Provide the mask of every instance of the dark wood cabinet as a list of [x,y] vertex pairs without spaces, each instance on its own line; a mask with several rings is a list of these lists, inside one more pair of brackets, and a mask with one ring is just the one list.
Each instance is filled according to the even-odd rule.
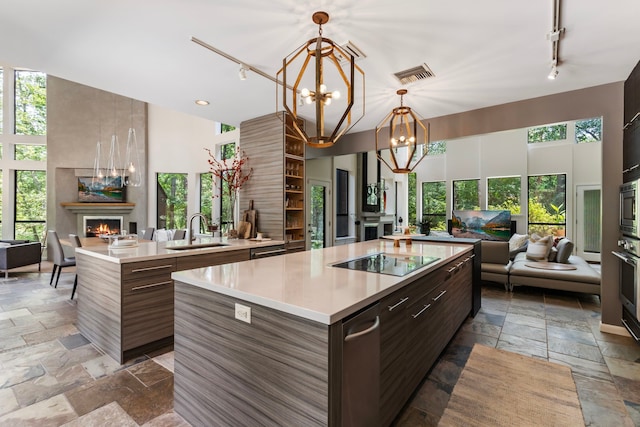
[[640,178],[640,61],[638,63],[629,76],[624,85],[624,117],[623,140],[623,182],[628,182]]

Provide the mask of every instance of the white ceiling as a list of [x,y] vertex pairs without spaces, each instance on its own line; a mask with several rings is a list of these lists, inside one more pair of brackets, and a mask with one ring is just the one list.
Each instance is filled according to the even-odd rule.
[[[403,87],[392,74],[425,62],[435,74],[434,78],[404,86],[409,90],[404,102],[426,118],[625,80],[640,58],[640,2],[636,0],[563,0],[561,26],[567,29],[561,41],[559,75],[555,81],[547,80],[551,59],[551,43],[545,38],[552,28],[553,0],[403,0],[328,0],[311,2],[296,0],[102,0],[1,0],[0,5],[0,63],[29,68],[178,111],[234,125],[246,119],[276,111],[275,83],[250,71],[245,82],[238,79],[239,66],[191,41],[193,36],[274,77],[284,57],[318,33],[310,18],[314,11],[323,10],[330,14],[330,22],[323,27],[323,35],[341,44],[349,39],[368,56],[358,64],[366,73],[366,115],[353,130],[372,129],[398,102],[396,90]],[[206,107],[195,106],[195,99],[207,99],[212,103]]]

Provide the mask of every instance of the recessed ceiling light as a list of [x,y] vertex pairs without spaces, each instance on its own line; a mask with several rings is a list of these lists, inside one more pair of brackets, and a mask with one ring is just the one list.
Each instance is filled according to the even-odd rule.
[[204,106],[209,105],[209,101],[203,100],[196,100],[195,103],[200,106]]

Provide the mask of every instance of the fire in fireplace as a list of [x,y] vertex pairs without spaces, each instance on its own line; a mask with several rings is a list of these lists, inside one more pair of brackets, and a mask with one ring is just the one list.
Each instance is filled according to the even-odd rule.
[[85,237],[95,237],[106,234],[120,234],[122,229],[123,217],[119,216],[100,216],[98,217],[86,216],[83,218],[84,226],[84,231]]

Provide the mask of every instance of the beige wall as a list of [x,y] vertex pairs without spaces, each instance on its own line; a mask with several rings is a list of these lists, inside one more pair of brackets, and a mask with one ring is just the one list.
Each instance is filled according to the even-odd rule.
[[[55,229],[61,238],[77,231],[76,215],[63,208],[60,203],[77,201],[77,176],[91,176],[96,152],[96,142],[101,139],[103,164],[106,165],[112,135],[114,130],[119,140],[121,156],[124,162],[128,130],[131,126],[135,127],[139,151],[139,157],[146,160],[147,130],[147,108],[145,103],[48,75],[47,84],[47,220],[49,229]],[[127,201],[137,204],[132,212],[124,220],[142,225],[147,215],[147,182],[140,188],[127,188]],[[146,164],[142,161],[143,174],[146,174]]]
[[[622,182],[623,81],[590,88],[532,99],[446,116],[427,119],[431,125],[431,141],[447,140],[544,124],[602,116],[603,124],[602,159],[601,165],[594,165],[594,173],[601,171],[602,190],[602,206],[618,207],[618,187]],[[617,209],[603,209],[602,228],[602,286],[601,290],[602,310],[602,323],[620,326],[621,306],[618,297],[618,264],[611,251],[617,249],[618,229],[618,213]],[[308,158],[340,155],[375,150],[374,130],[345,135],[338,144],[326,149],[307,149]]]

